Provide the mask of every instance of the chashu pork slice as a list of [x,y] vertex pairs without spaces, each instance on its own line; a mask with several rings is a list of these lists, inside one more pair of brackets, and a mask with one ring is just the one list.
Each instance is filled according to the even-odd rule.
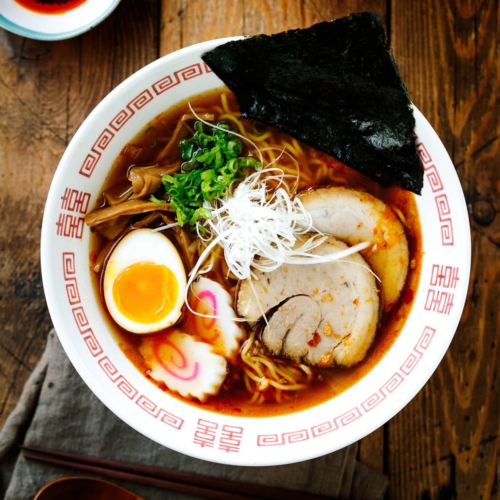
[[329,234],[351,245],[366,241],[373,243],[369,248],[361,252],[373,270],[380,280],[382,307],[385,312],[389,311],[397,301],[404,286],[408,270],[409,260],[409,254],[408,243],[403,225],[390,207],[381,200],[363,191],[342,187],[329,187],[311,190],[301,194],[300,198],[304,206],[311,216],[313,227],[323,233]]
[[[375,279],[363,258],[357,253],[342,260],[320,264],[284,265],[271,272],[255,272],[255,279],[242,281],[237,300],[238,313],[250,323],[255,323],[265,314],[268,321],[262,335],[263,342],[270,353],[276,356],[284,357],[313,366],[327,367],[336,365],[347,367],[352,366],[363,359],[374,338],[379,318],[379,297]],[[322,255],[336,252],[347,248],[344,243],[332,237],[313,250],[315,254]]]

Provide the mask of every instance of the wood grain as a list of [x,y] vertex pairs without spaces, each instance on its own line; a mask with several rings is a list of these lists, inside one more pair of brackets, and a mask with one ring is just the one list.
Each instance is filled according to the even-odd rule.
[[498,300],[500,289],[499,261],[500,235],[499,201],[500,171],[498,164],[500,110],[498,89],[500,82],[499,9],[496,1],[428,1],[419,2],[394,1],[392,5],[392,43],[396,57],[412,98],[437,131],[457,168],[471,215],[473,256],[472,261],[472,276],[465,309],[456,335],[443,361],[430,381],[411,403],[387,425],[389,451],[387,469],[391,482],[389,498],[435,498],[495,498],[498,493],[498,435],[500,410],[498,395],[498,350],[500,331]]
[[249,35],[262,33],[269,34],[285,30],[310,26],[315,23],[336,18],[355,12],[373,9],[385,20],[386,10],[385,2],[381,0],[352,0],[339,2],[326,0],[257,0],[253,1],[243,0],[215,0],[208,2],[204,0],[173,0],[163,3],[160,42],[160,55],[164,55],[180,48],[211,39],[240,35]]
[[390,485],[387,499],[497,499],[500,473],[498,457],[500,417],[498,368],[500,272],[500,172],[499,163],[500,129],[500,8],[498,0],[237,0],[123,0],[117,10],[95,29],[74,39],[52,43],[29,40],[0,30],[0,209],[3,216],[0,233],[0,428],[18,399],[24,383],[41,355],[50,322],[42,288],[39,261],[40,226],[43,208],[53,174],[64,149],[81,123],[102,98],[125,78],[150,61],[185,46],[213,38],[274,32],[306,26],[353,12],[374,9],[385,22],[394,53],[412,99],[436,129],[457,168],[470,212],[473,251],[472,274],[465,310],[452,345],[433,377],[413,400],[387,424],[361,441],[359,456],[364,463],[389,475]]
[[157,57],[159,23],[157,14],[159,6],[157,1],[136,2],[124,0],[114,14],[95,29],[77,38],[53,43],[25,39],[1,30],[0,35],[0,213],[10,215],[3,218],[0,228],[0,428],[14,407],[26,380],[43,351],[46,335],[51,325],[43,292],[39,259],[40,231],[44,204],[54,172],[65,148],[81,123],[102,98],[124,79]]

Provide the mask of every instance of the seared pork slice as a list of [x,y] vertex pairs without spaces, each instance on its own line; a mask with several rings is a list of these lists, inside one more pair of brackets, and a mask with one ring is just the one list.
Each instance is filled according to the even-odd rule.
[[312,298],[306,295],[298,295],[287,300],[279,306],[269,319],[262,335],[262,339],[270,353],[276,356],[285,356],[299,362],[307,355],[309,348],[307,342],[314,338],[322,318],[321,311],[318,303]]
[[[313,366],[327,367],[337,365],[346,367],[354,365],[363,359],[374,338],[379,316],[379,298],[375,279],[363,258],[358,254],[353,254],[342,261],[303,265],[284,265],[272,272],[255,272],[255,279],[242,281],[238,295],[237,306],[239,314],[251,323],[256,323],[265,312],[268,323],[264,330],[262,340],[269,352],[277,356],[284,357]],[[313,251],[319,256],[346,249],[347,245],[331,237]]]
[[361,252],[381,282],[382,309],[387,312],[394,306],[398,299],[406,280],[409,261],[408,243],[403,226],[393,211],[384,202],[365,192],[342,187],[329,187],[309,191],[303,194],[300,198],[304,206],[311,216],[313,226],[322,233],[330,234],[351,245],[364,241],[374,243],[371,247]]

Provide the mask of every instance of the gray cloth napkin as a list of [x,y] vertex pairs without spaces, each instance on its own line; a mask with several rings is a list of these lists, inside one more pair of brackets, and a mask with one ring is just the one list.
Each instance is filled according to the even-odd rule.
[[[29,461],[17,452],[17,445],[21,444],[74,452],[122,461],[145,464],[273,486],[277,486],[347,499],[378,500],[384,497],[388,482],[386,477],[369,469],[356,460],[357,443],[329,455],[312,460],[289,465],[269,467],[241,467],[216,464],[186,456],[161,446],[138,433],[119,419],[102,404],[87,387],[76,372],[65,354],[55,332],[51,331],[48,336],[47,347],[39,363],[25,386],[21,399],[0,433],[0,477],[5,500],[31,500],[41,486],[57,478],[72,475],[89,475],[71,469]],[[116,483],[149,500],[161,499],[186,500],[199,498],[133,483],[111,479]]]

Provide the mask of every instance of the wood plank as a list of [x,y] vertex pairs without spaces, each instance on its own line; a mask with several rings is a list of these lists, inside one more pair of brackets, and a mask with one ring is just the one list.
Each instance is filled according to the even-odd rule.
[[384,19],[386,15],[386,2],[381,0],[350,0],[339,2],[334,2],[327,0],[236,0],[232,1],[216,0],[208,2],[204,0],[164,0],[161,16],[160,55],[164,55],[184,47],[207,40],[239,35],[251,35],[261,33],[270,34],[289,29],[306,27],[320,21],[329,20],[355,12],[373,9]]
[[50,325],[42,288],[39,264],[39,246],[41,215],[44,203],[44,195],[48,189],[54,168],[65,145],[65,124],[59,112],[52,109],[60,109],[59,96],[54,92],[51,76],[59,71],[58,67],[46,63],[54,49],[42,43],[22,39],[3,32],[0,86],[2,97],[0,101],[0,128],[2,132],[2,146],[0,164],[1,191],[0,210],[10,216],[5,218],[0,228],[0,250],[3,265],[0,269],[1,322],[2,326],[0,342],[3,355],[0,359],[0,369],[2,380],[0,387],[0,418],[5,419],[6,415],[12,410],[30,370],[34,367],[43,348],[45,335]]
[[81,36],[70,40],[49,43],[26,39],[0,30],[0,212],[12,215],[5,218],[0,226],[0,325],[0,429],[16,403],[26,380],[42,353],[47,332],[51,325],[42,288],[39,260],[40,229],[44,204],[53,174],[65,148],[81,123],[100,100],[125,78],[157,57],[159,23],[157,14],[159,5],[157,0],[124,0],[114,13],[96,28]]
[[498,349],[500,333],[498,298],[500,291],[500,265],[498,261],[500,242],[500,218],[497,214],[500,184],[499,153],[500,106],[498,96],[500,80],[499,33],[499,9],[496,1],[472,2],[449,1],[445,2],[407,2],[397,0],[392,3],[392,42],[396,58],[413,100],[430,121],[440,136],[457,168],[471,213],[473,254],[472,277],[464,313],[451,347],[431,380],[412,402],[388,424],[389,445],[388,470],[391,482],[389,498],[491,498],[498,485],[497,469],[499,441],[498,436],[500,408],[498,396]]

